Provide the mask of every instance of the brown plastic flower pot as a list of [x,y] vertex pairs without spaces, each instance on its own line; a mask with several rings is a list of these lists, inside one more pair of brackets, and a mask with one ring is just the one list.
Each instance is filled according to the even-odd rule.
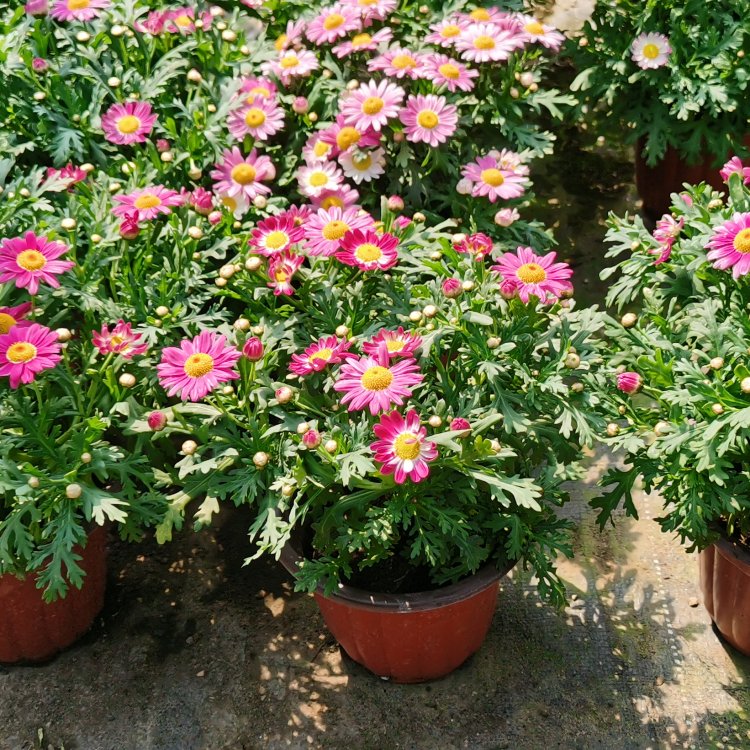
[[[320,589],[315,596],[327,627],[350,657],[378,676],[402,683],[418,683],[446,676],[462,664],[480,648],[488,632],[495,609],[498,592],[498,580],[514,566],[510,564],[501,572],[493,564],[482,568],[475,575],[438,590],[399,595],[372,593],[344,585],[340,586],[333,596],[325,596]],[[289,572],[296,571],[300,556],[288,544],[280,559]]]
[[748,551],[723,538],[699,554],[700,576],[700,583],[705,606],[721,635],[733,646],[746,655],[750,655],[750,555]]
[[32,574],[22,579],[10,574],[0,576],[0,663],[37,662],[46,660],[73,643],[89,629],[103,605],[106,576],[106,533],[104,528],[96,526],[92,531],[85,548],[76,548],[76,552],[83,557],[79,564],[87,572],[82,589],[71,587],[65,597],[48,604],[43,601],[41,590],[36,587],[36,578]]

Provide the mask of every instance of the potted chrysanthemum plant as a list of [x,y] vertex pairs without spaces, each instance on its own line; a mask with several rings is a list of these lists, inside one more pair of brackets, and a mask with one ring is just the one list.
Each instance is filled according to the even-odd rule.
[[729,197],[726,201],[704,184],[675,196],[671,215],[663,217],[651,235],[639,219],[612,219],[608,237],[618,264],[606,273],[617,275],[607,300],[621,310],[639,300],[642,312],[625,312],[619,325],[609,330],[612,352],[608,359],[610,377],[601,381],[601,393],[609,411],[608,443],[624,452],[625,468],[612,470],[601,483],[613,486],[595,502],[603,525],[621,503],[630,515],[638,516],[632,493],[638,476],[646,489],[660,493],[664,511],[658,520],[665,532],[676,534],[692,550],[700,551],[701,581],[705,604],[721,633],[743,652],[750,653],[749,613],[746,602],[750,601],[750,500],[750,477],[747,446],[750,433],[750,327],[748,323],[750,252],[750,170],[735,157],[721,170],[728,182]]

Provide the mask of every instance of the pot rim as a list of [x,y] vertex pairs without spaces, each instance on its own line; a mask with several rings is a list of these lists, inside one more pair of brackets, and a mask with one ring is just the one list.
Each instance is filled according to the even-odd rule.
[[[499,570],[493,563],[486,564],[475,573],[457,582],[437,589],[403,594],[376,593],[345,584],[339,584],[338,588],[330,595],[325,595],[323,586],[319,585],[315,594],[329,600],[337,601],[341,604],[367,610],[377,610],[381,612],[415,612],[431,610],[452,605],[472,597],[496,583],[516,565],[517,561],[506,562]],[[282,549],[279,559],[286,570],[293,575],[299,570],[299,565],[305,559],[288,541]]]
[[740,563],[750,567],[750,550],[741,545],[731,541],[727,536],[725,527],[723,525],[716,527],[721,536],[713,543],[716,548],[721,550],[726,556],[730,556]]

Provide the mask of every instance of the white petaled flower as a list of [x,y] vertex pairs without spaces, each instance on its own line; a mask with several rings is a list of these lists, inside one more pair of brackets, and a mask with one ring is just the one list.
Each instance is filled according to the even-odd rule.
[[385,153],[382,147],[367,151],[350,150],[343,153],[337,158],[343,169],[344,174],[358,184],[362,182],[368,182],[385,173]]
[[631,54],[632,58],[641,69],[655,69],[666,65],[672,50],[667,37],[661,34],[655,33],[642,33],[633,42],[631,48]]

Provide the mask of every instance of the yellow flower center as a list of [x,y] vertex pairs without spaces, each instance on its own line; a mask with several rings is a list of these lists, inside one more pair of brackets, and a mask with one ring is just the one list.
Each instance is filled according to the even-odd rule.
[[289,237],[284,231],[272,231],[266,236],[265,243],[267,247],[273,250],[278,250],[286,246],[289,242]]
[[318,157],[322,157],[326,155],[332,146],[320,140],[316,142],[316,143],[313,149],[314,154]]
[[491,16],[487,10],[483,8],[476,8],[470,13],[470,17],[475,21],[486,22],[491,20]]
[[277,283],[282,283],[287,282],[290,277],[290,275],[284,268],[280,268],[274,272],[274,277]]
[[116,120],[116,127],[119,132],[123,134],[131,134],[137,131],[141,124],[140,119],[132,115],[126,115]]
[[366,370],[361,377],[361,384],[366,390],[373,391],[381,391],[386,389],[392,384],[394,377],[392,373],[389,369],[379,365],[376,365]]
[[328,183],[328,177],[325,172],[318,171],[312,173],[309,178],[309,182],[311,186],[316,187],[322,187]]
[[214,368],[214,361],[212,357],[205,353],[194,353],[187,358],[184,364],[184,371],[189,377],[194,378],[202,377],[211,372]]
[[483,169],[481,173],[481,178],[484,183],[493,187],[499,187],[505,182],[504,178],[500,170],[495,168]]
[[5,334],[9,332],[11,328],[17,324],[17,320],[10,315],[6,313],[0,313],[0,334]]
[[389,353],[402,351],[405,345],[403,341],[399,339],[387,340],[386,345],[387,350]]
[[26,363],[35,358],[37,354],[37,348],[33,345],[27,342],[18,342],[11,345],[6,352],[6,357],[9,362],[16,364]]
[[440,31],[440,35],[444,38],[452,38],[460,35],[461,31],[460,27],[450,24],[443,27]]
[[439,66],[438,70],[442,76],[449,79],[454,80],[458,79],[460,76],[460,69],[455,65],[451,63],[446,63]]
[[122,342],[123,344],[123,339],[121,336],[117,335],[113,335],[110,340],[111,344],[116,346],[121,344]]
[[180,27],[189,27],[192,23],[192,18],[186,14],[181,14],[174,19],[175,24]]
[[258,97],[265,98],[271,97],[271,93],[269,89],[265,87],[261,86],[256,86],[249,91],[246,101],[250,105],[254,99]]
[[326,240],[333,241],[341,239],[350,229],[349,225],[345,222],[341,220],[332,220],[326,224],[322,231],[322,235]]
[[519,267],[516,272],[517,279],[526,284],[535,284],[543,281],[548,277],[545,271],[538,263],[526,263]]
[[321,203],[322,208],[327,210],[333,207],[344,208],[344,201],[340,197],[335,195],[331,195],[322,200]]
[[532,21],[524,26],[524,30],[529,33],[535,35],[543,35],[545,32],[542,24],[537,21]]
[[649,43],[644,46],[643,51],[643,56],[649,59],[654,59],[658,57],[660,53],[659,47],[653,43]]
[[327,17],[323,23],[324,28],[327,30],[333,30],[338,28],[345,22],[345,18],[340,14],[336,13],[332,13]]
[[257,173],[255,167],[246,163],[240,163],[233,167],[231,171],[231,177],[233,181],[241,185],[246,185],[255,181]]
[[371,167],[372,163],[372,157],[368,154],[362,157],[358,158],[354,157],[352,159],[352,165],[356,170],[361,171],[366,171]]
[[145,193],[135,199],[134,206],[140,210],[148,209],[158,207],[162,202],[160,198],[151,193]]
[[372,42],[372,36],[367,33],[361,33],[354,36],[351,41],[353,47],[357,47],[364,46]]
[[374,115],[379,113],[383,108],[385,104],[383,100],[379,97],[367,97],[362,104],[362,112],[368,115]]
[[736,251],[745,254],[750,252],[750,228],[746,228],[737,233],[733,241],[733,246]]
[[419,457],[421,449],[421,443],[418,436],[410,432],[404,432],[399,435],[394,442],[393,448],[394,452],[399,459],[412,461]]
[[361,6],[368,7],[377,4],[378,0],[358,0],[358,5]]
[[283,57],[280,61],[281,68],[288,69],[295,67],[299,64],[299,60],[297,56],[293,54],[288,54]]
[[400,70],[413,68],[417,66],[417,62],[412,56],[405,54],[398,54],[392,59],[392,63],[393,67]]
[[417,123],[422,127],[428,129],[434,129],[439,123],[439,119],[437,114],[431,110],[421,110],[417,117]]
[[474,41],[474,48],[481,50],[487,50],[494,49],[495,45],[495,40],[491,37],[487,35],[481,35],[476,37]]
[[287,43],[288,37],[286,34],[282,34],[274,41],[274,46],[277,51],[281,51]]
[[87,9],[90,5],[90,0],[68,0],[67,5],[67,9],[73,11]]
[[309,355],[308,360],[309,362],[313,362],[317,360],[321,360],[328,361],[333,354],[333,350],[329,348],[322,348],[313,353],[314,354]]
[[340,150],[345,150],[351,146],[357,144],[362,136],[356,128],[349,126],[344,126],[338,133],[336,137],[337,146],[338,146]]
[[221,198],[222,205],[228,208],[233,212],[236,210],[238,205],[236,200],[228,195]]
[[18,266],[27,271],[35,271],[43,269],[47,262],[45,256],[37,250],[28,249],[23,251],[17,255],[16,262]]
[[256,107],[250,109],[246,112],[244,120],[248,127],[256,128],[262,125],[266,119],[266,115],[263,110]]
[[363,243],[357,247],[354,253],[355,257],[361,261],[367,263],[379,260],[383,254],[381,250],[378,246],[371,243]]

